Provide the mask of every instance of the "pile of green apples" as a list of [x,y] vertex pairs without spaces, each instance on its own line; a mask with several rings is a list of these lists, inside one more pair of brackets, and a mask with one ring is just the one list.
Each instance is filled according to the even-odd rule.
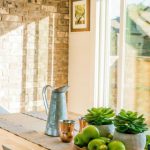
[[92,125],[90,125],[85,128],[84,128],[82,132],[77,134],[74,138],[74,144],[79,147],[81,148],[85,147],[89,150],[126,150],[124,144],[120,141],[116,141],[112,140],[112,136],[109,135],[109,137],[101,137],[100,134],[99,130],[94,126]]

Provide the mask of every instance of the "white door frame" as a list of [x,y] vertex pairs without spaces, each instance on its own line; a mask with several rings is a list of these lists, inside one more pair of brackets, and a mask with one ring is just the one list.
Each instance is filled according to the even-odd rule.
[[[103,106],[108,107],[109,105],[109,98],[110,92],[109,94],[110,82],[110,49],[111,29],[111,18],[110,9],[112,0],[97,0],[99,5],[101,5],[98,7],[97,5],[97,9],[100,8],[100,10],[96,12],[100,14],[98,15],[97,16],[97,27],[96,31],[97,36],[96,45],[96,56],[97,60],[95,63],[99,65],[96,65],[97,70],[96,73],[97,74],[95,82],[96,88],[97,86],[95,93],[95,106]],[[117,84],[118,88],[117,95],[117,111],[119,111],[122,107],[123,109],[124,91],[124,83],[125,63],[125,34],[126,14],[126,0],[120,0],[121,9],[120,16],[120,32],[118,56],[118,79]]]
[[119,46],[118,57],[119,55],[118,64],[118,74],[117,72],[118,79],[117,84],[118,82],[117,86],[118,88],[117,94],[118,92],[117,97],[117,112],[119,112],[122,107],[123,109],[124,103],[124,91],[125,75],[125,43],[126,35],[125,31],[126,27],[125,29],[126,23],[126,0],[120,0],[120,28]]

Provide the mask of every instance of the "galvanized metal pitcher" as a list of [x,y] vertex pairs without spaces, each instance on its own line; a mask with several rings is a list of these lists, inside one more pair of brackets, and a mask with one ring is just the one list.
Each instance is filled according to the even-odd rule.
[[[63,120],[67,119],[67,114],[66,97],[66,93],[68,89],[68,86],[65,86],[55,89],[51,86],[50,85],[46,85],[43,89],[42,96],[43,94],[43,99],[46,111],[46,112],[48,115],[46,129],[45,133],[48,135],[53,136],[59,136],[59,120]],[[51,97],[50,108],[48,105],[47,96],[46,92],[47,94],[47,88],[50,88],[52,91]]]

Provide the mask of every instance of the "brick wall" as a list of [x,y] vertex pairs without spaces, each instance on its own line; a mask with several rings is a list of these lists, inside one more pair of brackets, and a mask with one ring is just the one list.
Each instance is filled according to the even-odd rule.
[[4,108],[11,112],[39,110],[43,109],[42,96],[42,89],[45,84],[50,84],[56,87],[60,87],[68,82],[68,43],[69,21],[69,4],[68,0],[4,0],[0,2],[0,105]]

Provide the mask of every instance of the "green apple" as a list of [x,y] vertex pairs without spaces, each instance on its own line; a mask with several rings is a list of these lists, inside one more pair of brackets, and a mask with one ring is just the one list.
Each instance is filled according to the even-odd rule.
[[74,138],[74,144],[80,147],[83,147],[85,144],[83,140],[83,134],[82,133],[78,133]]
[[108,138],[112,140],[113,139],[113,135],[111,133],[110,135],[109,133]]
[[108,150],[108,147],[105,145],[101,145],[99,149],[100,150]]
[[[125,145],[120,141],[113,141],[109,143],[108,148],[110,150],[126,150]],[[138,148],[137,147],[137,149],[138,149]]]
[[105,144],[109,144],[111,141],[112,140],[106,137],[99,137],[99,139],[104,140]]
[[105,145],[105,142],[103,140],[97,139],[93,139],[95,140],[90,141],[88,145],[88,150],[100,150],[100,147],[103,145]]
[[95,126],[91,125],[90,125],[86,127],[85,127],[82,132],[83,136],[83,139],[86,144],[88,144],[90,140],[95,139],[99,137],[100,137],[100,135],[99,131]]

